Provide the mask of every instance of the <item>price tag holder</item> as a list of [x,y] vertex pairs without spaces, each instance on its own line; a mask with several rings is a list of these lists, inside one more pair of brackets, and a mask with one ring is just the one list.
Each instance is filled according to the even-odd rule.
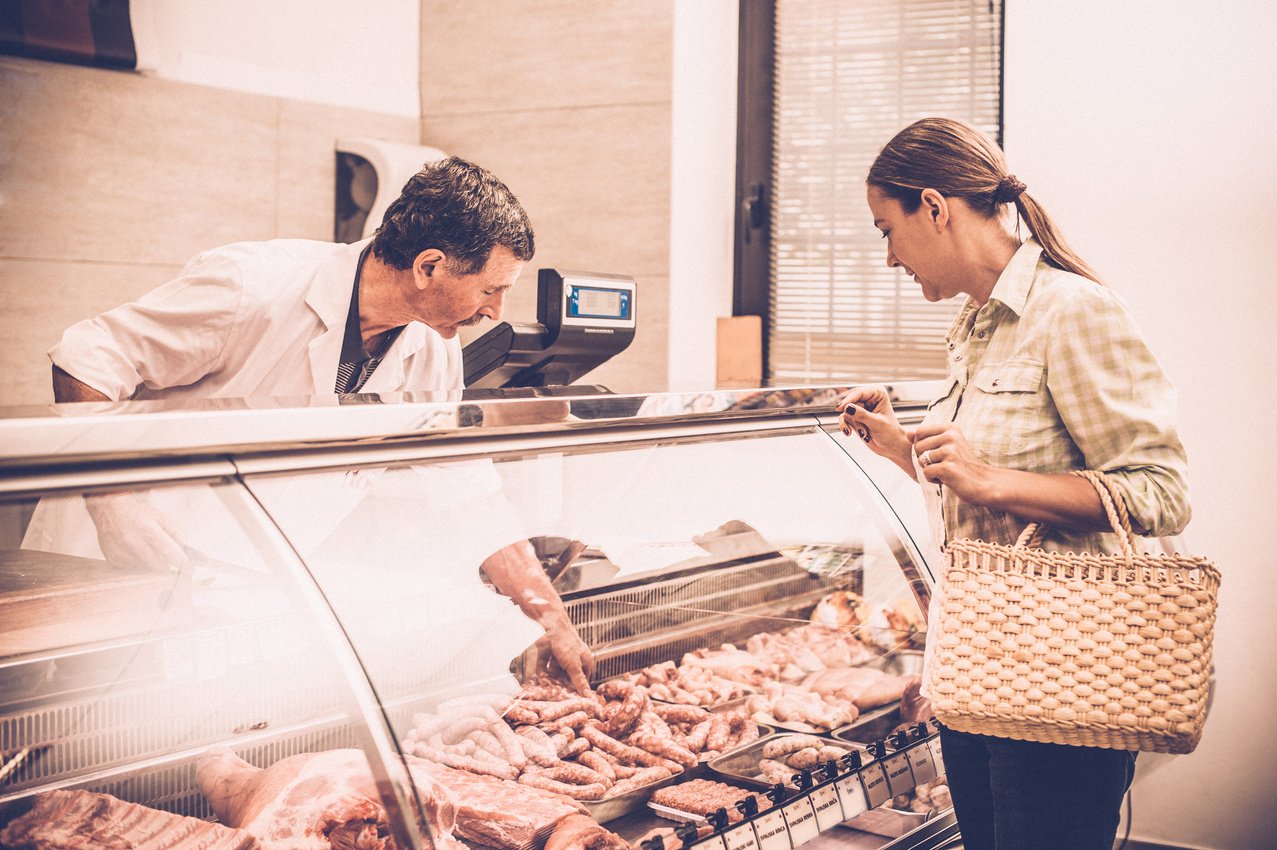
[[792,850],[793,846],[785,816],[780,808],[774,808],[759,815],[752,823],[756,835],[758,850]]
[[886,772],[891,796],[906,794],[914,789],[915,784],[908,757],[905,753],[896,752],[886,756],[882,763]]
[[794,848],[798,847],[817,837],[820,832],[811,798],[809,794],[802,794],[785,803],[782,810],[787,823],[790,839]]
[[868,808],[876,808],[891,799],[891,794],[883,764],[884,763],[876,761],[862,767],[861,776],[864,787]]
[[867,811],[869,807],[864,786],[862,782],[860,772],[847,774],[835,783],[842,810],[843,820],[849,820]]
[[931,781],[938,775],[928,742],[922,740],[905,751],[912,770],[914,782],[918,785]]
[[818,829],[821,833],[840,824],[844,820],[837,790],[834,783],[826,783],[813,789],[810,796]]

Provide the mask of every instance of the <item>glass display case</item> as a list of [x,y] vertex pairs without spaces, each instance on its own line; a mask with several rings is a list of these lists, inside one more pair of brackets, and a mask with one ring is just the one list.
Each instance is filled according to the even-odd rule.
[[916,690],[932,574],[907,482],[835,425],[837,387],[640,396],[538,397],[461,402],[361,396],[275,404],[212,402],[204,409],[169,410],[155,403],[61,406],[1,413],[0,590],[0,846],[36,847],[58,830],[95,841],[182,835],[176,846],[491,847],[772,848],[776,846],[938,847],[956,834],[933,728]]

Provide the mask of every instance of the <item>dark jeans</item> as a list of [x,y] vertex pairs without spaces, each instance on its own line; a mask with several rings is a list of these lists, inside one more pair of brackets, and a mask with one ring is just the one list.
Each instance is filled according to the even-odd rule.
[[1097,748],[1034,743],[964,733],[941,729],[941,743],[945,767],[965,850],[1111,850],[1119,822],[1123,797],[1134,776],[1135,753]]

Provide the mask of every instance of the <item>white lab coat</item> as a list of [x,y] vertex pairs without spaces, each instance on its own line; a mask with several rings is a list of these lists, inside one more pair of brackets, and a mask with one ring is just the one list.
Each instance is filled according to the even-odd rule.
[[[70,327],[48,356],[61,369],[113,399],[175,399],[309,396],[333,393],[358,258],[367,241],[351,244],[298,240],[238,243],[204,252],[189,261],[177,278],[136,300]],[[460,390],[463,385],[462,354],[459,339],[446,340],[421,322],[411,322],[398,337],[361,391],[370,393],[409,390]]]
[[[368,240],[352,244],[297,240],[237,243],[205,252],[189,261],[177,278],[136,300],[70,327],[48,356],[61,369],[114,399],[177,399],[318,396],[333,394],[358,259]],[[460,341],[446,340],[423,323],[412,322],[403,330],[361,390],[369,393],[415,390],[460,391],[464,385]],[[96,530],[79,496],[42,498],[25,535],[23,547],[101,559]],[[228,523],[212,520],[226,511],[206,487],[162,488],[161,499],[179,522],[203,515],[207,533],[190,529],[187,544],[209,543],[230,560]],[[312,478],[309,492],[299,493],[317,528],[341,520],[359,500],[359,493],[348,487],[317,488]]]

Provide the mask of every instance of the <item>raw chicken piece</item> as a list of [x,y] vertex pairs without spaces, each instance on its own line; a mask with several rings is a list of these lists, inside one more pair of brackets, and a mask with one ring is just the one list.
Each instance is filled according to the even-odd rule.
[[545,845],[545,850],[631,850],[630,846],[625,840],[601,826],[587,815],[572,815],[560,823]]

